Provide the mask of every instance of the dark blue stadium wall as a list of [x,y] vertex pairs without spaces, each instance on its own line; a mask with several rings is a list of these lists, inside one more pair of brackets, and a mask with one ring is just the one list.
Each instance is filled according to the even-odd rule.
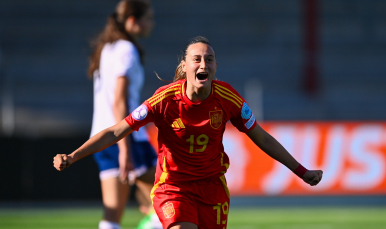
[[[146,99],[160,86],[165,84],[155,76],[154,70],[164,79],[172,79],[182,49],[189,38],[199,35],[208,36],[216,52],[218,64],[217,78],[229,82],[245,97],[244,86],[254,80],[260,82],[263,88],[263,119],[269,121],[292,120],[386,120],[386,0],[353,1],[349,0],[320,0],[318,20],[319,27],[317,62],[320,78],[320,91],[312,97],[301,88],[304,75],[305,11],[304,0],[254,0],[248,1],[220,0],[216,1],[198,0],[154,0],[156,27],[151,37],[141,42],[146,52],[145,61],[146,85],[141,98]],[[91,157],[83,162],[84,168],[78,167],[58,175],[51,166],[52,156],[60,152],[69,153],[89,137],[92,114],[92,83],[86,77],[89,42],[103,27],[107,17],[113,11],[117,1],[107,0],[63,0],[59,1],[43,0],[1,0],[0,5],[0,133],[0,148],[2,157],[0,199],[27,199],[52,198],[60,193],[70,198],[66,193],[71,192],[71,197],[100,197],[96,167]],[[92,187],[93,193],[89,194],[84,190],[73,192],[78,185],[82,187]],[[79,180],[69,186],[65,181],[78,173],[75,177]],[[51,181],[57,187],[49,187],[42,184]]]
[[[245,84],[252,79],[258,80],[263,86],[263,111],[265,120],[384,120],[386,111],[386,66],[386,2],[381,0],[358,1],[344,0],[319,1],[320,14],[318,18],[320,34],[319,39],[318,65],[320,76],[320,92],[313,98],[302,90],[302,80],[304,75],[305,9],[304,2],[299,0],[291,1],[284,0],[268,1],[261,0],[247,1],[190,1],[165,0],[154,2],[157,26],[150,38],[142,42],[146,52],[146,87],[143,93],[143,99],[150,97],[156,88],[164,84],[155,77],[154,70],[163,78],[171,79],[178,63],[177,58],[188,39],[197,35],[203,35],[209,38],[217,54],[218,68],[218,79],[230,82],[243,96]],[[92,83],[86,79],[87,59],[90,50],[88,42],[104,25],[107,15],[112,12],[117,1],[105,0],[101,1],[81,0],[54,1],[42,0],[25,0],[15,1],[5,0],[0,2],[0,48],[2,52],[1,65],[2,108],[4,109],[4,97],[9,96],[5,89],[12,86],[11,93],[14,109],[15,133],[20,136],[68,135],[88,133],[92,114]]]

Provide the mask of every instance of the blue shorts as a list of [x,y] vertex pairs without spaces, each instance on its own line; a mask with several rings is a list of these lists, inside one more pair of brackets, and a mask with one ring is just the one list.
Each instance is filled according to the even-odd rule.
[[[136,175],[139,176],[146,172],[150,168],[155,166],[157,162],[157,157],[156,153],[154,149],[149,142],[145,141],[137,142],[133,140],[131,135],[131,151],[133,164],[135,169]],[[119,176],[119,160],[118,162],[119,149],[117,144],[115,144],[97,153],[93,154],[95,160],[99,168],[100,172],[110,173],[109,177],[110,176]]]

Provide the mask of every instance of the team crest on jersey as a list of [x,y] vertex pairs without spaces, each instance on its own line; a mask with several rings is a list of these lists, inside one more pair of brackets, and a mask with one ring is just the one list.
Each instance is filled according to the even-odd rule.
[[242,118],[244,119],[248,119],[252,116],[252,112],[250,108],[246,102],[244,102],[242,107],[241,114]]
[[131,115],[132,115],[132,116],[135,120],[140,121],[146,118],[147,114],[148,114],[148,110],[146,106],[145,105],[141,105],[133,111]]
[[174,216],[175,214],[175,210],[173,204],[174,203],[167,202],[162,208],[165,218],[170,218]]
[[210,120],[210,124],[213,129],[218,129],[222,124],[223,111],[221,110],[217,110],[215,111],[211,111],[209,112]]

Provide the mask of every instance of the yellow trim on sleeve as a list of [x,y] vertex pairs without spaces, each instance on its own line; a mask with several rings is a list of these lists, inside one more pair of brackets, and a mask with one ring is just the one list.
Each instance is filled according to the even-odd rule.
[[214,91],[222,97],[232,102],[239,108],[241,108],[241,105],[237,102],[231,98],[228,97],[222,94],[221,93],[219,90],[216,90]]
[[153,96],[147,100],[150,104],[151,103],[164,95],[169,92],[174,91],[178,91],[179,89],[180,88],[175,86],[180,86],[180,84],[178,84],[173,86],[172,86],[161,92]]
[[239,102],[242,106],[242,102],[239,101],[238,98],[224,90],[220,89],[222,88],[216,87],[215,86],[216,90],[217,90],[226,95],[230,97],[235,99],[237,101],[235,102]]
[[215,84],[214,82],[215,88],[216,86],[219,90],[222,89],[226,91],[231,94],[230,96],[235,98],[237,100],[242,104],[243,103],[243,99],[238,96],[235,94],[230,90],[229,89],[218,84]]
[[175,95],[180,94],[180,91],[173,91],[171,92],[170,92],[161,96],[162,97],[156,98],[158,99],[154,101],[150,103],[150,102],[148,103],[152,106],[156,105],[157,104],[167,97]]

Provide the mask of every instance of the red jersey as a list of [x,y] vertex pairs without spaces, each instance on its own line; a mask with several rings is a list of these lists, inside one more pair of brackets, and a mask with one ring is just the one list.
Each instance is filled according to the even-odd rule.
[[212,81],[212,86],[211,93],[208,98],[201,102],[197,103],[193,103],[186,95],[186,80],[181,80],[162,87],[157,90],[153,96],[146,101],[129,115],[125,119],[132,129],[137,130],[141,127],[150,122],[154,122],[158,130],[158,162],[156,170],[156,184],[165,183],[174,183],[180,181],[196,180],[217,175],[223,175],[227,170],[229,166],[229,159],[224,150],[222,142],[226,124],[229,121],[242,132],[247,132],[252,129],[256,124],[255,118],[245,100],[227,83],[215,80]]

